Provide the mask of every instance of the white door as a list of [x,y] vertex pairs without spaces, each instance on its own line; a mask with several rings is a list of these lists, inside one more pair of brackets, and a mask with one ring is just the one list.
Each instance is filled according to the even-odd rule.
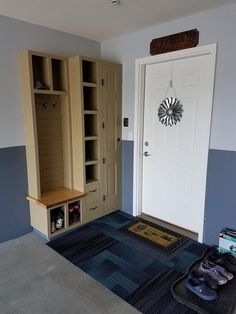
[[[211,55],[203,55],[194,57],[147,65],[145,75],[144,118],[143,153],[148,152],[148,156],[143,156],[142,212],[146,214],[197,233],[201,230],[203,222],[204,212],[206,179],[211,113],[213,84]],[[158,108],[164,98],[173,96],[179,99],[183,107],[182,117],[178,123],[170,127],[160,123],[158,116]],[[173,88],[169,88],[171,80]]]

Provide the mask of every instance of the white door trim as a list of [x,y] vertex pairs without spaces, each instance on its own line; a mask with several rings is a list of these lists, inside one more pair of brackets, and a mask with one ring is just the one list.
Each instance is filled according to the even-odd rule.
[[[211,56],[212,68],[211,78],[214,83],[215,71],[216,52],[217,44],[211,44],[192,48],[168,53],[137,59],[136,59],[135,82],[135,102],[134,125],[134,160],[133,183],[133,215],[136,216],[141,214],[142,210],[142,181],[143,139],[144,117],[144,93],[145,71],[146,65],[154,64],[162,62],[172,61],[180,59],[189,58],[203,55],[207,55]],[[198,241],[203,242],[204,215],[204,209],[199,212],[199,214],[201,217],[202,224],[200,229],[198,233]],[[209,121],[208,129],[210,134],[211,123]],[[211,107],[213,100],[213,96],[211,98]],[[212,95],[213,95],[213,90],[214,86],[212,89]]]

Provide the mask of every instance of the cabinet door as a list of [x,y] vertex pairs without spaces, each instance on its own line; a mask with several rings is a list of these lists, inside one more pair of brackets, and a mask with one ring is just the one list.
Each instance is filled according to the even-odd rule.
[[104,199],[103,205],[104,213],[109,212],[120,208],[121,204],[121,173],[120,175],[121,169],[121,66],[107,63],[103,63],[101,66],[102,81],[101,96],[102,129],[101,139],[103,163],[102,170],[103,199]]

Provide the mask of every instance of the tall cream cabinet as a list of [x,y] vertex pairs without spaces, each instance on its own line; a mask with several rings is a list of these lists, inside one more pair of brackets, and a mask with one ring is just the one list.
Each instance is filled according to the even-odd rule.
[[85,191],[86,195],[84,203],[87,220],[93,219],[104,214],[120,208],[120,179],[121,129],[121,67],[120,65],[103,62],[81,57],[74,57],[69,59],[70,87],[72,114],[72,137],[74,140],[74,149],[73,153],[74,167],[73,176],[74,188],[80,190]]
[[114,64],[79,56],[73,57],[68,59],[41,53],[27,51],[21,54],[22,91],[24,108],[26,149],[27,157],[28,183],[31,223],[34,229],[49,239],[64,232],[77,227],[82,224],[120,208],[121,196],[120,184],[121,158],[121,65]]
[[103,126],[101,136],[101,144],[103,157],[102,178],[102,184],[104,197],[103,210],[106,213],[121,207],[121,161],[120,157],[121,151],[121,119],[122,121],[121,112],[121,66],[108,63],[102,63],[101,66],[102,85],[101,90],[101,106],[102,124]]

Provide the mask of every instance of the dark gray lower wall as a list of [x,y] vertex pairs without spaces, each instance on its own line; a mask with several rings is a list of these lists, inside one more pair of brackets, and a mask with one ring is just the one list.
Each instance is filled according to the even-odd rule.
[[[236,152],[231,151],[213,150],[209,150],[206,197],[204,237],[204,242],[208,244],[218,244],[218,239],[219,231],[225,227],[236,229]],[[0,214],[0,242],[15,238],[31,231],[29,211],[29,205],[25,198],[28,190],[27,183],[27,178],[26,155],[24,145],[18,147],[4,148],[0,149],[0,195],[1,199]],[[122,141],[122,210],[132,215],[133,199],[133,141]]]
[[206,193],[205,216],[204,238],[204,242],[210,244],[218,244],[219,231],[225,227],[236,229],[236,151],[210,150],[209,154],[208,163],[207,184]]
[[133,154],[134,142],[132,141],[122,141],[122,210],[132,215],[133,207]]
[[32,230],[30,226],[29,206],[26,200],[27,190],[28,192],[27,179],[26,154],[24,146],[17,146],[19,147],[1,148],[0,151],[0,198],[1,202],[0,207],[0,243],[20,236],[24,234],[28,233]]
[[[204,243],[217,246],[218,242],[219,231],[225,227],[236,229],[236,152],[232,151],[215,150],[211,149],[209,152],[208,164],[207,183],[206,193],[205,216],[204,236],[203,239]],[[122,210],[128,213],[132,214],[133,170],[133,141],[123,141],[122,146],[122,194],[123,192],[122,201]]]

